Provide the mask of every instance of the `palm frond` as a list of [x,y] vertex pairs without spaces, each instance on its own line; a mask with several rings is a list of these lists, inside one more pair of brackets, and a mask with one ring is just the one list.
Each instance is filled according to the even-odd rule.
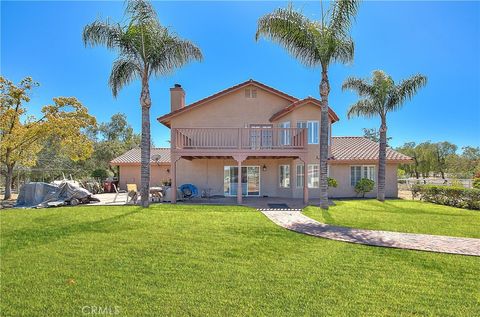
[[122,28],[118,25],[114,24],[110,24],[108,20],[106,21],[99,21],[97,20],[85,26],[83,32],[82,36],[83,42],[85,46],[92,46],[103,45],[110,49],[118,48],[120,44],[123,32]]
[[150,72],[156,75],[164,75],[172,72],[176,68],[178,68],[192,61],[200,61],[204,59],[200,49],[190,41],[181,39],[177,35],[169,33],[165,27],[157,33],[154,39],[153,45],[149,51],[148,60],[150,67]]
[[337,0],[332,3],[331,19],[329,25],[336,35],[346,36],[347,35],[352,23],[353,22],[358,11],[359,4],[359,0]]
[[109,80],[109,86],[111,87],[113,96],[116,97],[119,91],[125,86],[135,79],[141,77],[142,70],[139,65],[135,63],[134,59],[130,58],[120,57],[113,64],[112,69]]
[[401,107],[406,100],[411,100],[413,96],[417,93],[420,88],[424,87],[427,83],[427,77],[421,74],[417,74],[401,82],[392,93],[390,98],[387,103],[387,107],[389,111],[394,111]]
[[353,77],[349,77],[343,82],[342,89],[343,91],[348,90],[352,90],[357,92],[359,96],[364,97],[373,97],[375,94],[374,88],[371,83],[369,79],[364,79]]
[[349,37],[346,37],[342,38],[335,38],[334,41],[335,46],[332,55],[332,60],[347,64],[352,62],[354,57],[354,44],[353,40]]
[[131,23],[136,24],[145,24],[159,21],[155,10],[150,2],[145,0],[128,0],[127,2],[126,13],[130,15],[131,19]]
[[349,119],[353,117],[367,117],[369,118],[374,117],[380,115],[378,109],[373,102],[369,99],[361,99],[352,105],[351,105],[347,113],[347,118]]
[[318,42],[320,37],[320,33],[316,23],[314,23],[297,11],[290,5],[290,7],[278,9],[271,13],[264,16],[259,19],[255,38],[258,41],[261,36],[272,40],[284,46],[288,52],[298,59],[304,64],[308,66],[317,66],[320,62],[320,57],[318,49]]

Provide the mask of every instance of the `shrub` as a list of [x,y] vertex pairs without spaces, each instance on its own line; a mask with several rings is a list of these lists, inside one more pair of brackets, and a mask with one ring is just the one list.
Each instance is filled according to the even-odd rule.
[[113,176],[113,174],[111,171],[99,168],[99,169],[94,170],[91,175],[95,178],[99,178],[102,180],[103,180],[109,177]]
[[365,197],[365,193],[372,191],[375,185],[375,182],[372,180],[364,178],[363,178],[359,180],[355,186],[355,189],[354,189],[357,194],[362,194],[362,197]]
[[336,188],[338,185],[338,183],[336,179],[328,177],[328,187],[332,187]]
[[478,189],[480,189],[480,178],[475,178],[473,181],[473,188]]
[[480,189],[472,189],[460,187],[450,186],[426,185],[412,185],[412,194],[414,198],[418,196],[421,200],[438,204],[462,208],[473,209],[480,210]]

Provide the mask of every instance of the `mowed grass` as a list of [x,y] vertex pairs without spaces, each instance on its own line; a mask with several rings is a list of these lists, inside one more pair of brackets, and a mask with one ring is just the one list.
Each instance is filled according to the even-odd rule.
[[332,241],[291,232],[277,226],[253,209],[239,207],[167,205],[157,205],[147,209],[132,207],[82,207],[36,210],[9,210],[0,212],[1,228],[1,316],[82,316],[82,307],[117,307],[118,316],[288,316],[304,315],[327,316],[480,316],[480,258],[474,257],[372,247]]
[[465,237],[480,238],[480,211],[462,209],[417,201],[405,200],[387,200],[383,203],[373,199],[366,200],[345,200],[335,201],[335,206],[330,207],[328,211],[324,211],[317,207],[309,207],[304,210],[305,215],[324,223],[357,228],[395,231]]

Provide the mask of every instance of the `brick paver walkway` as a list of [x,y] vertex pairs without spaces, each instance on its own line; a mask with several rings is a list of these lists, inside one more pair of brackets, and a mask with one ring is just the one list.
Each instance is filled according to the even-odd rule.
[[369,245],[396,248],[418,250],[435,252],[457,254],[476,256],[480,256],[480,239],[443,236],[422,234],[403,233],[397,232],[358,229],[336,226],[321,223],[310,218],[297,211],[281,211],[272,209],[268,210],[259,210],[276,224],[290,230],[306,234],[329,239]]

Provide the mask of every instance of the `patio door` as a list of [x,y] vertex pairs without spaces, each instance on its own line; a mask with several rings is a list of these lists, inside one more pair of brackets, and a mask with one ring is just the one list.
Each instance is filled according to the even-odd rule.
[[[260,196],[260,166],[242,166],[241,171],[242,196]],[[238,176],[238,166],[224,166],[224,192],[225,196],[237,196]]]

